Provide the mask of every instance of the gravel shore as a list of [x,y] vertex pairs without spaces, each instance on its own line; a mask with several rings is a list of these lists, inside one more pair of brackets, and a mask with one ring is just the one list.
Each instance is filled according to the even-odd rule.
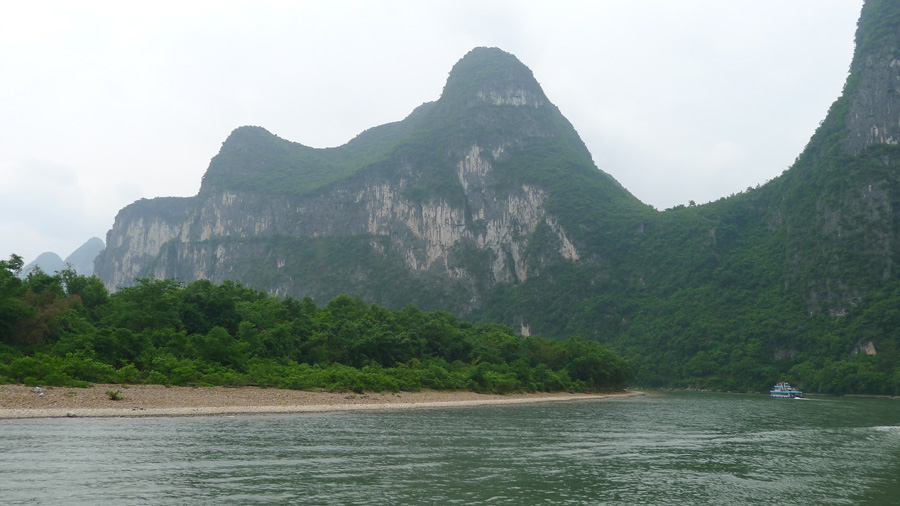
[[[162,416],[178,416],[261,413],[284,413],[467,406],[494,404],[511,404],[576,400],[643,395],[639,392],[608,394],[543,393],[498,395],[469,392],[438,392],[434,391],[360,394],[270,389],[247,387],[237,388],[215,387],[168,387],[157,385],[112,385],[98,384],[88,388],[45,387],[39,390],[21,385],[0,385],[0,419],[19,418]],[[118,392],[119,400],[111,400],[107,392]]]

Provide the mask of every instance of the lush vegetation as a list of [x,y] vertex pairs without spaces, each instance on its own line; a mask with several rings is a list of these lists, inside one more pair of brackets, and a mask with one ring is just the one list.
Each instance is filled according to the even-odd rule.
[[[585,235],[595,237],[597,257],[573,263],[552,255],[553,243],[540,238],[540,226],[529,249],[530,272],[540,272],[521,285],[500,287],[474,317],[479,321],[513,322],[524,317],[530,328],[548,336],[577,335],[600,342],[632,360],[637,385],[764,391],[778,378],[813,392],[900,395],[900,340],[894,316],[900,297],[896,289],[900,281],[895,265],[898,222],[890,217],[900,206],[900,148],[876,144],[853,156],[841,148],[848,99],[841,98],[790,171],[767,184],[710,204],[682,206],[660,213],[617,216],[619,228],[584,224]],[[574,187],[561,192],[579,200],[559,209],[560,223],[579,223],[579,216],[598,216]],[[569,184],[561,178],[555,185]]]
[[[118,370],[137,371],[142,381],[155,373],[180,381],[203,382],[226,371],[245,382],[287,386],[313,384],[333,388],[327,375],[395,378],[383,387],[372,379],[365,388],[408,388],[404,378],[417,377],[421,386],[442,387],[418,376],[433,367],[446,372],[446,388],[498,388],[496,378],[513,373],[521,389],[594,387],[576,373],[576,354],[594,355],[599,349],[579,341],[552,342],[519,338],[490,322],[528,326],[533,332],[561,340],[577,335],[628,357],[638,385],[762,391],[781,378],[813,392],[900,395],[900,316],[900,277],[895,266],[900,246],[900,148],[886,144],[849,149],[846,140],[863,138],[848,125],[854,97],[874,100],[885,95],[860,77],[864,60],[872,53],[896,47],[900,13],[897,2],[867,1],[858,30],[856,56],[844,92],[792,167],[770,182],[706,205],[687,204],[660,213],[638,201],[608,175],[598,171],[575,130],[546,98],[529,70],[510,55],[494,49],[476,49],[454,67],[440,101],[423,106],[402,122],[370,130],[341,148],[316,150],[282,140],[258,128],[237,129],[213,162],[203,184],[250,192],[299,195],[354,177],[401,182],[403,197],[412,202],[443,201],[466,212],[465,228],[475,235],[486,230],[485,220],[473,217],[471,200],[457,178],[457,163],[474,146],[503,150],[492,162],[491,180],[484,194],[505,195],[529,186],[545,191],[544,209],[579,250],[579,261],[561,258],[559,236],[544,219],[529,234],[523,257],[529,276],[510,284],[497,284],[491,270],[492,254],[464,240],[450,253],[449,263],[466,274],[451,280],[442,273],[411,273],[400,250],[390,236],[314,237],[278,236],[210,239],[205,246],[242,243],[247,248],[231,248],[232,277],[258,287],[277,287],[287,277],[322,305],[345,291],[399,311],[388,311],[340,296],[321,310],[311,300],[274,300],[235,285],[191,284],[185,287],[148,280],[107,298],[96,314],[82,292],[70,293],[64,280],[52,304],[40,307],[35,275],[0,307],[20,323],[6,327],[20,333],[42,328],[38,322],[79,321],[84,334],[65,327],[44,340],[9,341],[5,360],[93,360]],[[153,290],[164,290],[173,308],[163,330],[111,321],[109,314],[141,314],[140,308],[121,310],[133,292],[146,299]],[[206,300],[221,291],[236,300],[233,318],[223,322],[198,309],[211,324],[193,326],[190,294],[199,291]],[[395,351],[386,359],[348,337],[336,316],[346,307],[361,315],[365,335],[394,336],[376,347]],[[523,354],[487,360],[482,344],[499,331]],[[543,104],[539,107],[488,103],[480,99],[485,91],[503,94],[511,89]],[[444,328],[465,350],[458,356],[432,344],[429,324]],[[117,342],[141,341],[143,351],[122,357],[102,355],[107,337]],[[233,360],[204,356],[204,342],[241,343]],[[404,306],[412,302],[426,309],[446,309],[485,325],[471,326],[445,313],[420,313]],[[248,309],[267,303],[288,315],[275,323]],[[557,379],[532,380],[515,367],[540,368]],[[489,368],[495,380],[485,382],[471,377],[478,368]],[[257,261],[261,252],[287,260],[283,266]],[[534,342],[557,352],[533,354]],[[93,335],[76,347],[70,335]],[[25,380],[7,368],[7,379]]]
[[283,139],[258,126],[245,126],[234,130],[222,146],[221,150],[212,160],[203,180],[203,187],[277,194],[303,195],[350,176],[392,154],[399,142],[409,134],[432,104],[425,103],[403,120],[368,129],[342,146],[333,148],[313,148]]
[[637,384],[733,390],[764,391],[777,379],[786,379],[809,391],[828,393],[900,394],[900,341],[894,315],[899,299],[896,260],[900,227],[895,217],[900,205],[900,148],[874,144],[857,153],[847,151],[845,140],[851,137],[847,120],[854,94],[862,93],[872,100],[878,92],[860,79],[866,57],[896,47],[900,13],[897,2],[867,1],[860,20],[854,64],[843,93],[793,166],[777,179],[713,203],[681,205],[661,213],[648,213],[629,203],[627,197],[593,180],[574,169],[562,174],[555,169],[568,152],[544,148],[507,161],[518,177],[529,178],[558,198],[547,206],[583,248],[581,261],[574,263],[554,257],[552,237],[537,229],[528,250],[530,278],[523,284],[500,287],[474,316],[479,321],[525,322],[546,336],[578,335],[603,343],[631,360]]
[[900,17],[900,5],[890,0],[870,0],[864,3],[862,14],[859,19],[856,40],[855,59],[871,51],[873,45],[884,41],[886,36],[895,35]]
[[218,286],[204,280],[184,285],[172,280],[139,279],[137,284],[110,295],[98,279],[81,276],[69,270],[50,275],[36,269],[22,279],[16,276],[23,263],[16,255],[0,263],[0,381],[40,385],[83,385],[89,382],[194,385],[255,385],[285,388],[363,391],[388,391],[429,389],[491,392],[550,391],[591,391],[620,388],[631,379],[630,368],[623,360],[597,344],[574,338],[562,341],[516,336],[508,327],[490,324],[475,326],[444,312],[423,312],[412,306],[394,312],[349,296],[339,296],[322,309],[311,300],[279,299],[228,281]]

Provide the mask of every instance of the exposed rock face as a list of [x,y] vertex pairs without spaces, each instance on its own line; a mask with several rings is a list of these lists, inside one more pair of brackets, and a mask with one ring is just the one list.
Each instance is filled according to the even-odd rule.
[[[110,246],[104,258],[103,279],[112,287],[128,285],[135,276],[177,277],[187,280],[208,278],[218,282],[228,278],[228,264],[236,247],[243,248],[242,240],[285,236],[317,238],[351,235],[389,237],[389,249],[402,257],[411,272],[436,273],[449,278],[466,278],[472,274],[452,259],[455,252],[467,247],[490,252],[491,283],[524,281],[528,275],[523,256],[530,235],[542,219],[549,223],[564,245],[559,254],[572,262],[578,259],[577,251],[560,225],[544,208],[545,191],[526,185],[507,193],[495,194],[488,187],[492,183],[490,150],[485,158],[479,146],[472,146],[468,154],[458,162],[460,183],[465,190],[465,205],[459,206],[440,199],[418,202],[405,197],[402,182],[376,178],[358,178],[355,185],[337,186],[316,195],[294,198],[277,198],[224,191],[205,194],[192,199],[197,203],[179,221],[153,216],[152,206],[172,203],[148,201],[134,204],[146,208],[139,214],[126,207],[108,236]],[[373,242],[371,254],[385,254],[380,242]],[[196,246],[205,243],[216,246],[197,255]],[[294,295],[303,294],[303,289],[289,292]]]
[[862,353],[869,356],[873,356],[878,355],[874,343],[871,341],[867,341],[865,342],[860,342],[851,352],[852,355],[854,355]]
[[900,11],[895,2],[875,0],[865,3],[856,36],[857,47],[843,95],[835,102],[821,126],[789,174],[769,218],[786,232],[785,287],[802,292],[809,314],[844,315],[894,274],[894,257],[900,249],[900,234],[894,206],[900,197],[900,154],[894,150],[900,139],[900,25],[895,24]]
[[184,219],[189,211],[192,199],[160,198],[151,200],[142,199],[124,208],[117,215],[114,227],[107,234],[107,248],[98,255],[94,263],[95,272],[110,290],[114,290],[119,287],[132,285],[135,277],[148,275],[148,266],[158,256],[163,245],[179,235]]
[[[867,183],[848,186],[829,193],[822,192],[813,199],[814,207],[812,211],[797,209],[790,211],[791,219],[785,231],[787,235],[786,283],[788,287],[802,290],[809,314],[826,313],[837,316],[845,314],[855,305],[860,303],[867,292],[880,285],[894,273],[894,255],[900,245],[900,237],[892,203],[900,193],[897,179],[872,174]],[[810,232],[804,228],[815,230],[815,242],[809,242]],[[896,167],[896,161],[890,161],[885,168]],[[799,241],[794,237],[806,237],[806,241]]]
[[900,99],[895,100],[900,92],[900,61],[894,53],[895,47],[887,46],[883,50],[883,54],[867,56],[863,63],[864,67],[859,85],[860,93],[855,94],[851,99],[850,113],[847,118],[848,127],[851,133],[846,140],[846,149],[856,155],[866,146],[877,143],[896,145],[900,139]]
[[[895,218],[900,197],[900,57],[900,4],[883,0],[865,2],[852,72],[844,91],[799,159],[784,175],[755,190],[712,204],[659,213],[640,203],[609,175],[598,170],[574,129],[546,97],[529,70],[508,54],[480,47],[455,64],[439,101],[420,106],[403,121],[370,129],[339,148],[319,150],[283,140],[256,126],[236,129],[212,161],[197,197],[136,202],[121,211],[107,237],[107,249],[96,261],[97,272],[110,289],[130,284],[135,276],[238,282],[279,295],[310,296],[322,304],[345,292],[394,309],[409,304],[510,324],[522,334],[614,339],[624,348],[681,346],[685,334],[700,339],[687,348],[711,347],[729,324],[735,340],[759,334],[742,328],[743,314],[778,323],[788,313],[845,316],[897,277],[894,258],[900,253],[900,222]],[[769,350],[778,359],[805,353],[774,325]]]
[[[108,248],[98,261],[98,273],[110,289],[131,284],[134,278],[151,275],[159,278],[239,280],[274,293],[296,296],[330,296],[321,279],[299,276],[301,251],[292,254],[285,241],[304,241],[304,248],[349,236],[364,240],[365,247],[356,251],[349,278],[338,280],[340,291],[368,290],[366,283],[378,275],[373,263],[384,262],[403,265],[407,276],[447,285],[447,290],[464,291],[464,306],[454,306],[459,312],[475,307],[495,284],[524,282],[530,274],[524,253],[538,224],[546,223],[558,239],[560,261],[579,261],[578,249],[567,234],[566,226],[546,208],[547,190],[524,182],[509,183],[509,173],[499,178],[495,166],[499,161],[509,162],[532,139],[560,135],[545,117],[558,113],[546,99],[529,70],[501,51],[503,71],[469,89],[457,79],[464,91],[455,90],[453,73],[444,94],[457,93],[456,102],[437,102],[431,121],[437,124],[462,109],[475,125],[498,123],[494,115],[533,111],[518,121],[499,124],[502,135],[491,135],[462,144],[457,140],[428,148],[445,154],[437,170],[426,154],[400,154],[369,168],[364,167],[339,182],[311,187],[311,191],[290,193],[249,191],[244,187],[219,183],[264,170],[263,153],[256,156],[252,136],[236,131],[222,149],[249,157],[227,167],[215,158],[209,172],[229,170],[227,177],[216,174],[206,177],[199,196],[187,199],[160,199],[136,202],[121,212],[107,238]],[[455,67],[455,73],[469,71],[467,58],[498,58],[497,50],[475,50]],[[451,175],[441,187],[424,192],[420,190],[441,174]],[[309,164],[321,163],[304,147],[296,145]],[[282,141],[272,149],[294,149]],[[471,137],[467,126],[457,138]],[[266,136],[257,129],[248,134]],[[427,171],[441,170],[437,177]]]
[[543,95],[537,94],[533,94],[526,90],[514,87],[510,87],[505,89],[479,91],[477,96],[485,102],[494,105],[502,105],[525,106],[538,107],[544,103]]
[[[858,34],[858,46],[863,45],[868,47],[859,47],[850,72],[856,80],[851,86],[849,100],[849,111],[846,118],[848,133],[844,143],[845,150],[853,154],[858,154],[867,146],[873,144],[885,144],[896,145],[900,140],[900,27],[895,26],[874,40],[867,40]],[[866,5],[865,9],[875,9],[881,6]],[[877,12],[868,15],[875,16]]]

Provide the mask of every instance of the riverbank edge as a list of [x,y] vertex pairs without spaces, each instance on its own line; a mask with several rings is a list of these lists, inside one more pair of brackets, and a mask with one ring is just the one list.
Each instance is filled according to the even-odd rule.
[[[692,388],[649,388],[639,387],[644,394],[657,393],[682,392],[695,393],[715,393],[736,394],[759,395],[769,395],[770,391],[735,391]],[[900,395],[876,394],[866,394],[844,393],[839,394],[829,393],[812,392],[804,390],[803,397],[835,397],[864,398],[894,400],[900,400]]]
[[[438,391],[404,392],[397,394],[342,394],[337,398],[334,393],[318,392],[303,392],[305,399],[303,403],[293,404],[281,404],[267,403],[262,400],[258,403],[225,404],[221,403],[203,405],[204,391],[216,387],[185,388],[190,394],[183,398],[183,405],[160,407],[152,407],[152,401],[135,405],[128,403],[121,407],[87,407],[65,406],[14,408],[0,407],[0,419],[67,418],[173,417],[231,415],[309,413],[348,411],[398,410],[432,408],[444,408],[576,401],[632,398],[646,395],[640,391],[628,391],[590,394],[564,393],[508,394],[481,394],[474,392],[442,392]],[[236,390],[264,395],[274,390],[243,387]],[[93,388],[103,390],[104,386],[96,384]],[[380,397],[372,401],[372,395]],[[321,397],[321,403],[315,397]],[[172,393],[167,387],[166,392]]]

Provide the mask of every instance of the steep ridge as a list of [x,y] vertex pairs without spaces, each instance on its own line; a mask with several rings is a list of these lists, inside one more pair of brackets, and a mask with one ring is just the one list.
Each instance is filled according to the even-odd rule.
[[661,385],[678,384],[720,389],[765,388],[772,378],[782,376],[819,391],[865,391],[879,393],[900,391],[897,367],[900,342],[892,329],[900,323],[891,308],[900,304],[900,284],[895,266],[899,250],[897,213],[900,206],[897,165],[900,115],[895,99],[900,90],[900,3],[868,0],[862,12],[857,33],[857,47],[845,89],[792,167],[769,183],[707,205],[675,208],[621,228],[632,232],[613,241],[624,253],[610,277],[586,264],[560,265],[543,277],[517,287],[501,287],[477,315],[481,320],[528,321],[531,330],[547,335],[580,335],[609,344],[632,358],[641,382]]
[[857,31],[857,47],[843,94],[832,106],[828,115],[794,166],[772,190],[775,199],[780,199],[776,212],[786,233],[786,284],[802,293],[809,313],[845,314],[865,296],[895,275],[894,258],[898,251],[897,206],[900,190],[896,168],[900,158],[897,144],[900,139],[900,56],[900,7],[894,2],[870,1],[864,7]]
[[[129,284],[135,276],[223,281],[231,278],[277,294],[312,297],[322,302],[347,291],[393,308],[408,303],[466,313],[477,307],[496,285],[523,283],[532,273],[525,257],[534,236],[552,240],[552,248],[541,245],[542,254],[573,261],[579,260],[579,243],[595,242],[596,231],[619,227],[613,217],[628,212],[651,212],[609,176],[597,170],[575,130],[546,97],[531,72],[513,56],[498,49],[477,48],[454,65],[440,100],[421,106],[401,122],[370,129],[342,147],[320,150],[283,140],[259,127],[240,127],[231,134],[209,166],[200,193],[191,199],[138,202],[122,211],[108,237],[109,250],[97,261],[101,279],[112,288]],[[607,201],[599,208],[591,203],[597,196]]]
[[68,256],[65,260],[66,264],[71,265],[74,270],[81,274],[88,276],[93,275],[94,260],[105,247],[103,240],[97,237],[93,237],[87,241]]

